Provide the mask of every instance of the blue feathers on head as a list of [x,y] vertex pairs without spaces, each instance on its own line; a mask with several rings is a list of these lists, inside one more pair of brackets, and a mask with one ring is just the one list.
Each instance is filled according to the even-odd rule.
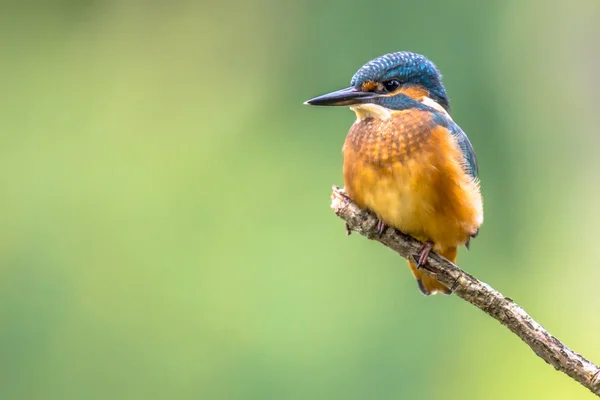
[[449,110],[449,101],[444,87],[441,80],[441,74],[435,65],[423,55],[409,52],[397,52],[387,54],[374,59],[368,62],[356,72],[351,81],[351,85],[357,89],[360,89],[364,83],[371,81],[376,82],[382,82],[393,79],[396,79],[405,84],[409,83],[421,85],[430,92],[430,97],[441,105],[447,110]]

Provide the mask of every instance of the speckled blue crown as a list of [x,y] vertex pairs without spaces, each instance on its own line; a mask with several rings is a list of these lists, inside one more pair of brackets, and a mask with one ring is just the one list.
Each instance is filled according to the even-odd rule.
[[387,54],[374,59],[368,62],[356,72],[351,81],[351,85],[355,87],[359,87],[364,83],[370,81],[383,81],[394,78],[406,81],[412,81],[419,77],[424,78],[428,77],[436,79],[441,79],[441,74],[434,64],[424,56],[419,54],[408,52],[398,52]]
[[441,80],[441,74],[435,65],[423,55],[409,52],[398,52],[387,54],[374,59],[368,62],[355,73],[351,81],[351,85],[359,90],[363,84],[370,81],[381,82],[392,79],[396,79],[403,83],[410,83],[419,84],[425,87],[430,93],[432,97],[446,108],[449,109],[448,101],[446,92]]

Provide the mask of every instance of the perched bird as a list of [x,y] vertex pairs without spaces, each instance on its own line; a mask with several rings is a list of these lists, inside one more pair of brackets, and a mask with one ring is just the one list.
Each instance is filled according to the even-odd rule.
[[379,219],[378,231],[380,236],[389,225],[424,242],[417,265],[408,263],[422,293],[428,295],[439,292],[449,294],[451,290],[422,271],[431,249],[455,263],[459,245],[469,247],[470,239],[476,236],[483,221],[483,209],[478,177],[477,160],[472,146],[466,135],[450,116],[449,100],[441,80],[441,74],[435,65],[423,55],[407,52],[397,52],[380,56],[361,67],[352,78],[350,87],[308,100],[305,104],[320,106],[349,106],[358,117],[348,132],[343,149],[343,166],[344,182],[347,195],[362,208],[372,210]]

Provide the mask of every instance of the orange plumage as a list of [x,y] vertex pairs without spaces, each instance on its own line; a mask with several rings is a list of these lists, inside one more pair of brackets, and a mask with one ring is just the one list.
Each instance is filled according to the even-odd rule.
[[[359,118],[350,129],[344,145],[344,182],[348,195],[362,208],[370,209],[385,223],[424,242],[429,241],[433,242],[433,250],[455,263],[457,247],[467,242],[477,231],[483,219],[482,203],[478,182],[466,173],[463,168],[464,159],[456,140],[446,128],[431,123],[431,112],[415,109],[391,111],[388,118],[369,111],[356,110]],[[409,263],[411,269],[423,292],[429,295],[438,292],[450,293],[446,287]]]
[[[350,129],[344,145],[344,181],[347,193],[360,207],[375,212],[380,220],[378,231],[385,225],[391,226],[424,242],[418,263],[425,264],[430,248],[455,263],[458,246],[469,243],[470,238],[475,236],[483,220],[482,200],[477,179],[478,170],[475,153],[466,135],[451,118],[449,100],[437,67],[423,55],[409,52],[396,52],[377,57],[364,65],[353,75],[350,87],[307,100],[306,104],[318,106],[349,106],[357,114],[357,120]],[[423,294],[450,293],[449,289],[409,262],[409,266]]]

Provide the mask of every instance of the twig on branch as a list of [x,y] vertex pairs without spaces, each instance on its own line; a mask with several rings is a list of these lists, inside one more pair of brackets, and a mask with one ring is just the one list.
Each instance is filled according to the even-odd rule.
[[[436,253],[431,252],[425,272],[452,289],[453,293],[480,309],[504,325],[519,337],[541,358],[556,369],[568,375],[600,397],[600,368],[567,347],[535,321],[518,305],[511,299],[506,297],[485,283],[480,281]],[[361,209],[345,195],[345,191],[334,186],[331,206],[337,216],[345,220],[348,232],[355,231],[369,238],[380,242],[405,258],[410,259],[415,263],[422,245],[419,241],[394,229],[389,229],[379,238],[377,234],[377,219],[372,213]]]

